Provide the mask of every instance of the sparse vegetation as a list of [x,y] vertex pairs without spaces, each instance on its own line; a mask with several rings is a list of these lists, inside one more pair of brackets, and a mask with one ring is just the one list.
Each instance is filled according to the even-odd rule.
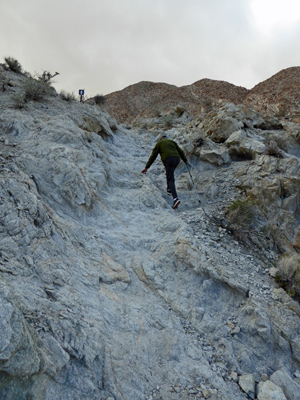
[[53,74],[52,75],[49,71],[45,71],[41,74],[36,74],[37,79],[42,82],[49,84],[51,84],[53,83],[52,79],[60,73],[56,72]]
[[204,101],[204,109],[206,113],[208,113],[213,110],[213,108],[214,104],[212,99],[208,99]]
[[94,102],[95,100],[96,105],[104,105],[106,101],[106,99],[104,95],[101,95],[99,94],[94,97]]
[[163,124],[164,126],[167,130],[173,127],[174,119],[175,118],[174,114],[171,113],[163,117]]
[[300,256],[295,253],[291,255],[287,254],[282,257],[278,264],[277,280],[281,287],[283,287],[291,296],[295,297],[300,298]]
[[22,74],[22,67],[20,63],[15,59],[11,57],[6,57],[4,58],[5,62],[5,65],[6,69],[7,69],[16,73]]
[[24,95],[18,94],[16,94],[16,95],[12,97],[13,102],[14,104],[14,108],[19,109],[23,109],[26,103],[26,101]]
[[228,227],[239,239],[245,238],[245,236],[249,237],[249,235],[252,231],[251,225],[254,219],[255,213],[255,205],[253,200],[249,197],[244,200],[239,199],[234,201],[228,206],[226,214],[227,214],[227,221]]
[[70,93],[63,90],[60,93],[60,97],[61,95],[62,100],[70,102],[68,101],[75,101],[77,100],[76,97],[74,93]]
[[24,98],[26,102],[31,100],[35,101],[39,101],[43,100],[46,95],[50,95],[53,93],[53,89],[50,84],[51,83],[44,82],[41,80],[37,80],[33,78],[28,78],[28,79],[25,85],[25,94]]

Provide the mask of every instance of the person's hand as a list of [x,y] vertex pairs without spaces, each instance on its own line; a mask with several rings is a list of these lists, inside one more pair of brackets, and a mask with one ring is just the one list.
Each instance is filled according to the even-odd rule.
[[141,172],[145,174],[146,174],[147,170],[147,168],[144,168]]
[[188,162],[186,162],[187,167],[190,168],[192,167],[190,163]]

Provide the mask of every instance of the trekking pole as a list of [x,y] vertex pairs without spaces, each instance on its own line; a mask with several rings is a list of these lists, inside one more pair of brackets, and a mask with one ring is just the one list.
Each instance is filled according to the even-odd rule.
[[186,164],[190,177],[192,182],[197,196],[198,198],[199,203],[201,203],[201,201],[197,192],[194,181],[189,168],[188,163]]

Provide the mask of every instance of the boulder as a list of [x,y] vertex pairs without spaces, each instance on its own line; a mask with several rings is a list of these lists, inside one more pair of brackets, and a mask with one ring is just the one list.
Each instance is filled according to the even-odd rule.
[[231,162],[231,159],[229,155],[228,149],[227,149],[223,147],[219,147],[215,148],[201,148],[200,153],[200,159],[202,160],[210,163],[217,166],[225,165]]
[[251,399],[255,399],[255,379],[253,375],[249,374],[245,375],[243,375],[239,377],[239,384],[242,389]]
[[244,106],[227,103],[216,111],[212,111],[202,122],[199,127],[204,131],[205,135],[211,138],[215,142],[220,143],[225,141],[229,138],[231,134],[243,128],[252,129],[257,126],[263,125],[265,122],[262,116],[258,113]]
[[271,400],[269,399],[276,400],[287,400],[281,388],[279,387],[269,380],[265,382],[260,382],[258,385],[258,390],[257,399],[260,400]]
[[285,395],[287,399],[288,400],[300,400],[300,385],[291,378],[287,371],[282,369],[277,371],[271,376],[270,380],[279,387],[281,388]]
[[266,147],[262,142],[263,139],[261,137],[250,131],[238,130],[229,136],[229,137],[225,142],[229,149],[229,154],[233,156],[239,156],[244,157],[250,159],[256,159],[259,155],[263,154],[266,149]]
[[234,118],[230,117],[220,117],[222,118],[216,120],[214,125],[207,130],[206,133],[214,142],[221,143],[225,141],[232,133],[238,130],[243,127],[243,126],[242,122],[238,121]]
[[174,109],[176,113],[180,116],[185,112],[187,111],[185,107],[179,104],[180,105],[177,105]]

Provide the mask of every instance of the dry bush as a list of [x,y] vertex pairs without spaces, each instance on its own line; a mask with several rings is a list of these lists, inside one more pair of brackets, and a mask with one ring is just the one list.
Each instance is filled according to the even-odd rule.
[[174,114],[170,113],[170,114],[164,116],[163,119],[163,126],[165,130],[168,130],[172,128],[176,117]]
[[12,99],[14,104],[14,108],[17,109],[23,109],[25,107],[26,101],[24,97],[24,95],[18,94],[12,97]]
[[279,283],[290,295],[295,297],[300,298],[300,257],[297,253],[292,255],[284,255],[281,259],[278,265],[277,279]]
[[33,78],[29,78],[26,83],[25,86],[25,98],[24,96],[25,101],[31,101],[29,100],[37,101],[41,101],[43,100],[45,96],[50,95],[53,93],[53,89],[50,85],[50,84],[45,82],[41,80],[37,80]]
[[75,101],[77,100],[76,97],[74,93],[70,93],[63,90],[60,93],[60,97],[61,95],[62,100],[70,102],[68,101]]
[[249,238],[249,237],[253,230],[251,226],[255,216],[255,207],[254,202],[251,198],[247,198],[244,200],[239,199],[232,202],[228,207],[226,212],[227,216],[227,226],[233,233],[237,238],[242,239]]
[[104,105],[106,101],[106,99],[104,95],[98,95],[100,94],[96,95],[94,98],[94,102],[95,100],[96,105]]
[[11,57],[6,57],[4,58],[5,62],[5,66],[8,70],[21,74],[22,72],[22,67],[20,63],[15,59]]
[[41,74],[36,74],[36,76],[38,80],[43,82],[49,84],[53,83],[52,79],[60,73],[56,72],[53,74],[52,74],[48,71],[43,71],[43,73]]

